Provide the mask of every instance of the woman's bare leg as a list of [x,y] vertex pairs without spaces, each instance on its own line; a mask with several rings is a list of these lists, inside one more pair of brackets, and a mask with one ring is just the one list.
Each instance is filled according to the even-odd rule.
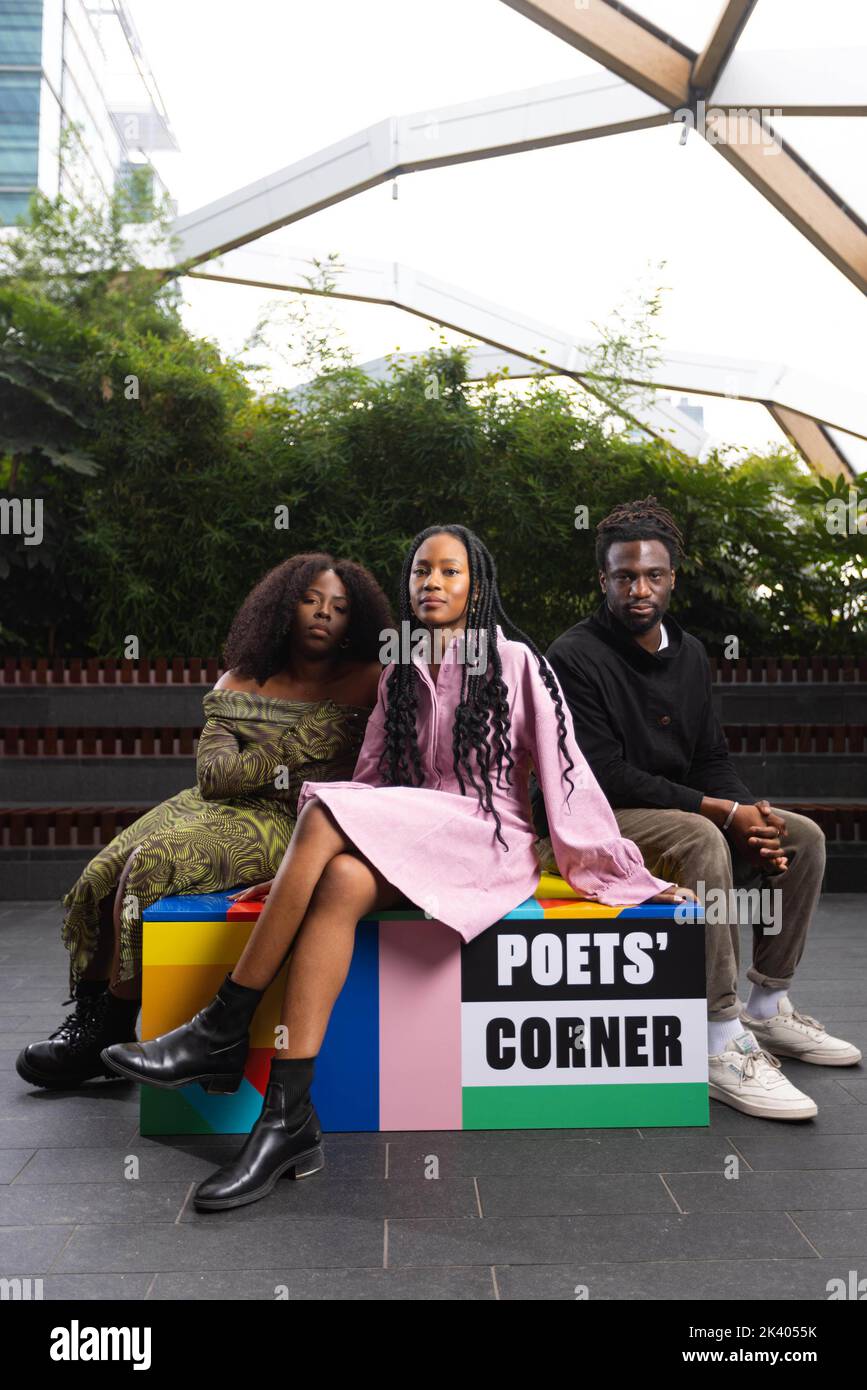
[[344,985],[352,959],[357,921],[375,909],[390,906],[402,897],[400,891],[366,860],[355,853],[342,852],[332,858],[323,873],[298,932],[290,963],[280,1021],[286,1031],[275,1054],[278,1059],[315,1057],[320,1050],[334,1004]]
[[326,867],[335,856],[353,849],[352,843],[337,826],[331,815],[319,801],[311,801],[304,806],[264,907],[238,962],[231,972],[231,980],[248,988],[265,989],[277,974],[306,913],[315,889]]

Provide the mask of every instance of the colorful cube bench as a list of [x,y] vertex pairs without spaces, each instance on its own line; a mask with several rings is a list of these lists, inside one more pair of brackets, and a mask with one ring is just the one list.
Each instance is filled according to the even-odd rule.
[[[704,935],[700,908],[667,906],[607,907],[578,899],[563,879],[543,874],[536,893],[468,945],[451,929],[408,904],[359,922],[351,967],[317,1060],[312,1096],[325,1132],[685,1126],[708,1125]],[[144,911],[142,1038],[151,1038],[183,1023],[210,1000],[240,955],[263,905],[232,902],[228,893],[167,897]],[[287,962],[265,995],[254,1017],[246,1075],[235,1095],[208,1095],[196,1082],[174,1092],[141,1087],[141,1132],[145,1135],[249,1132],[261,1110],[288,967]]]

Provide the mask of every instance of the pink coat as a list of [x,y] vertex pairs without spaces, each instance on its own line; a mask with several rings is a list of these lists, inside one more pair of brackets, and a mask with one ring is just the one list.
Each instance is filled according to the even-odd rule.
[[553,847],[560,872],[579,895],[609,905],[636,906],[672,885],[648,873],[636,844],[621,837],[612,811],[575,740],[571,717],[565,699],[566,744],[574,766],[569,775],[575,788],[566,806],[567,784],[560,775],[566,765],[559,750],[556,710],[532,652],[523,643],[507,639],[498,626],[498,642],[511,716],[512,784],[497,786],[495,766],[491,771],[492,798],[500,816],[508,853],[496,838],[494,818],[480,807],[477,794],[465,777],[466,794],[462,795],[453,769],[452,732],[462,679],[456,640],[445,651],[436,684],[418,653],[412,656],[421,677],[417,717],[419,747],[426,781],[423,787],[385,786],[376,766],[383,746],[389,666],[385,666],[351,782],[303,782],[298,799],[298,813],[310,797],[318,796],[359,851],[414,904],[455,930],[467,943],[533,894],[540,876],[527,788],[531,761],[543,794]]

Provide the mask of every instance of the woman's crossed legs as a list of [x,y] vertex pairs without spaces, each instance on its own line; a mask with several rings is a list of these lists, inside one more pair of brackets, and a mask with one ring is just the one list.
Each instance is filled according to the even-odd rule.
[[303,809],[258,921],[231,976],[236,984],[263,990],[273,981],[294,941],[281,1013],[284,1036],[275,1056],[280,1059],[318,1055],[335,1002],[345,982],[353,954],[356,923],[361,917],[401,900],[403,894],[363,857],[320,802],[312,800]]

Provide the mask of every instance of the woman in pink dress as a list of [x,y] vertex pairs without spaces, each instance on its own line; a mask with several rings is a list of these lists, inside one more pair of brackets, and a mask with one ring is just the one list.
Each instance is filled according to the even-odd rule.
[[[284,1039],[273,1060],[261,1114],[236,1158],[201,1183],[194,1198],[198,1210],[222,1210],[258,1200],[286,1173],[303,1177],[322,1168],[321,1129],[309,1094],[315,1060],[351,962],[356,924],[363,917],[408,899],[470,941],[533,893],[540,877],[527,788],[531,762],[544,796],[558,868],[578,894],[613,906],[686,899],[689,892],[650,875],[635,844],[621,837],[613,813],[577,745],[557,679],[535,645],[511,623],[501,606],[493,558],[478,537],[461,525],[428,527],[413,540],[400,577],[400,629],[379,680],[378,695],[351,782],[304,782],[299,793],[297,826],[275,879],[237,896],[268,898],[244,951],[211,1003],[188,1023],[148,1042],[111,1045],[101,1056],[121,1076],[168,1089],[197,1080],[211,1092],[234,1092],[242,1080],[253,1012],[293,946],[281,1017]],[[501,623],[517,634],[510,640]]]

